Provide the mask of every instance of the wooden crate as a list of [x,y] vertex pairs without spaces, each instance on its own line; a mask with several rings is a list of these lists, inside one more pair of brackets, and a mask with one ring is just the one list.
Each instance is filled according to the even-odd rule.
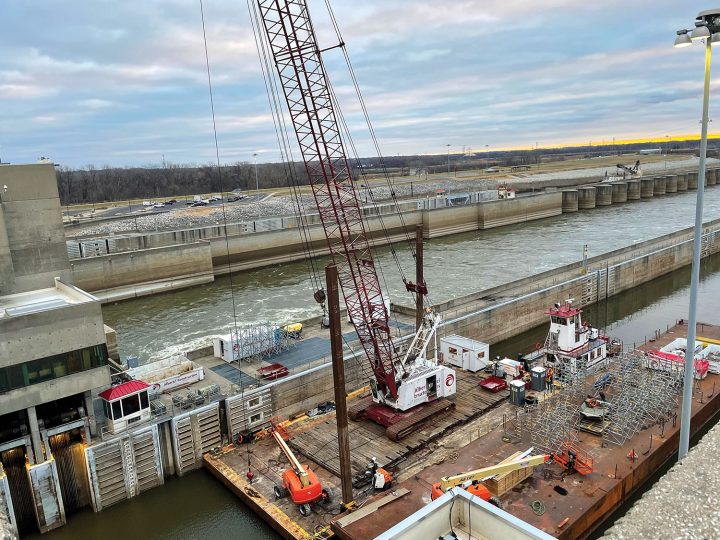
[[534,467],[528,467],[499,475],[484,482],[485,485],[494,496],[498,497],[511,490],[515,486],[532,475]]
[[[498,475],[488,480],[484,481],[484,484],[493,495],[498,497],[509,491],[515,486],[533,474],[534,467],[528,467],[512,471]],[[516,452],[499,463],[504,463],[518,459],[522,452]]]

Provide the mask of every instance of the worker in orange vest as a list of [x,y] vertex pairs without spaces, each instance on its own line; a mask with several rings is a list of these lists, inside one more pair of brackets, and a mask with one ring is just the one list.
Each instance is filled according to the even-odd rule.
[[549,388],[553,383],[553,370],[551,367],[547,369],[546,376],[546,383]]

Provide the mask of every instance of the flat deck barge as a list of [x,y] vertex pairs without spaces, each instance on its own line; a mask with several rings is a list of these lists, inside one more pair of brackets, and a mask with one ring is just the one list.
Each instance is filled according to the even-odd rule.
[[[560,539],[585,538],[599,526],[677,452],[680,426],[678,409],[677,420],[643,430],[621,446],[613,444],[602,447],[600,436],[580,432],[580,443],[594,455],[594,471],[588,475],[574,474],[562,477],[563,469],[557,464],[551,463],[536,469],[533,475],[502,497],[503,510]],[[418,510],[430,501],[430,485],[442,477],[495,464],[517,451],[524,451],[530,446],[527,441],[509,442],[501,425],[485,436],[458,450],[456,459],[429,466],[397,486],[408,491],[401,499],[380,507],[370,515],[346,524],[340,519],[333,520],[332,529],[341,539],[356,540],[373,538]],[[715,418],[720,410],[720,376],[709,374],[706,379],[696,382],[693,396],[691,434],[695,434]],[[639,350],[656,349],[687,335],[687,325],[681,322]],[[712,339],[720,339],[720,326],[700,323],[697,328],[698,335]],[[544,511],[540,516],[533,511],[534,501],[543,502]],[[555,489],[557,485],[567,492],[561,495]],[[630,452],[634,452],[635,460],[628,457]]]
[[[345,540],[364,540],[373,538],[415,512],[429,502],[431,485],[442,477],[496,464],[515,452],[527,450],[531,443],[509,436],[505,419],[511,419],[518,408],[508,403],[507,393],[491,394],[477,385],[484,375],[458,371],[458,391],[455,411],[433,421],[403,441],[393,442],[385,437],[382,429],[366,420],[349,423],[353,474],[361,473],[371,456],[392,468],[398,482],[388,492],[373,492],[368,485],[353,491],[360,509],[339,514],[340,489],[334,412],[297,421],[290,426],[290,444],[301,457],[301,461],[310,465],[333,496],[333,503],[324,507],[316,505],[311,516],[303,517],[288,498],[275,500],[272,489],[287,466],[279,449],[271,437],[244,446],[229,446],[220,453],[205,455],[205,466],[286,539],[321,538],[333,534]],[[677,452],[679,434],[679,410],[676,418],[640,431],[621,446],[610,443],[603,447],[601,437],[580,431],[578,443],[594,457],[594,471],[587,475],[574,474],[564,475],[560,464],[550,463],[536,468],[532,476],[501,497],[504,510],[558,538],[570,539],[587,537]],[[709,374],[706,379],[696,381],[693,400],[691,433],[696,433],[713,420],[720,410],[720,375]],[[681,322],[638,349],[644,351],[659,348],[687,334],[687,325]],[[697,335],[720,341],[720,326],[700,323]],[[532,509],[536,501],[542,502],[543,511],[537,513]],[[245,475],[249,468],[254,474],[251,483]]]

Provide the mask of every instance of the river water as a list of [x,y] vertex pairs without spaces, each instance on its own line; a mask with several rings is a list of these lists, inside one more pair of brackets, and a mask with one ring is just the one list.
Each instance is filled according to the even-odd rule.
[[[589,257],[692,226],[694,219],[695,191],[548,218],[502,228],[466,233],[425,241],[425,277],[430,290],[430,301],[436,303],[564,265],[581,259],[584,244],[589,244]],[[229,333],[234,325],[232,301],[234,297],[238,325],[267,321],[285,323],[320,315],[320,311],[312,298],[313,289],[306,262],[280,265],[223,277],[210,284],[104,306],[103,312],[106,323],[117,330],[121,357],[137,355],[144,361],[160,359],[178,351],[197,348],[209,344],[211,336]],[[404,289],[388,247],[381,247],[376,251],[384,279],[382,285],[394,302],[411,305],[413,301]],[[705,195],[705,220],[720,218],[720,188],[710,187]],[[411,279],[414,273],[412,259],[405,244],[396,246],[405,272]],[[324,267],[324,259],[317,268]]]

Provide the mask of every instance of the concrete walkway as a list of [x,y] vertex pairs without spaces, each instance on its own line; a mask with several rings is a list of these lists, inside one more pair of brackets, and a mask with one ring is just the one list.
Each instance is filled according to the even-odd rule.
[[720,537],[720,468],[717,463],[717,458],[720,453],[720,423],[707,433],[682,462],[676,464],[648,491],[634,505],[601,539],[606,540],[634,540],[651,539],[655,540],[696,539],[711,539]]

